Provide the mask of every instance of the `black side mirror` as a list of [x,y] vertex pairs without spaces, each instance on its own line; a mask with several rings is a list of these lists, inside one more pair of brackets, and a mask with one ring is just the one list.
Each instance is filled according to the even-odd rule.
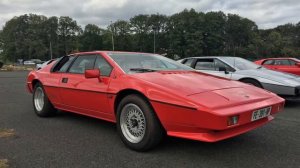
[[229,74],[229,73],[225,67],[219,67],[219,71],[223,71],[225,74]]

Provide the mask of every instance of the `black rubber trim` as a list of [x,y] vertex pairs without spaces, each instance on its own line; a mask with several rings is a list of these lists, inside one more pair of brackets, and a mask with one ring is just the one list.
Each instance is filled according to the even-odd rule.
[[171,103],[161,101],[155,100],[151,100],[150,98],[150,101],[160,103],[169,105],[179,107],[188,109],[193,110],[197,110],[197,108],[187,106],[179,105]]
[[70,88],[64,87],[52,86],[46,85],[42,85],[45,87],[59,88],[71,90],[83,91],[90,92],[99,93],[103,94],[107,94],[116,95],[116,93],[106,92],[96,91],[81,89]]

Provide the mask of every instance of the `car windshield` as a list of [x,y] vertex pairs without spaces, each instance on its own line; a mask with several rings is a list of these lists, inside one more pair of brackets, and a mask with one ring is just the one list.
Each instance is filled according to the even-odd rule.
[[228,63],[229,64],[236,69],[241,70],[243,70],[258,69],[262,67],[252,62],[242,58],[238,57],[222,57],[221,59]]
[[149,72],[165,70],[193,70],[193,69],[175,61],[159,55],[154,54],[136,53],[108,53],[109,56],[122,68],[124,72],[128,73]]

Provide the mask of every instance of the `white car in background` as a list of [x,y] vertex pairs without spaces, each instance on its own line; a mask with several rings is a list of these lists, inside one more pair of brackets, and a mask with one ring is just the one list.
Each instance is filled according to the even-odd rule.
[[287,99],[292,100],[300,100],[300,77],[295,75],[271,70],[265,68],[245,59],[239,57],[217,56],[207,56],[203,57],[191,57],[176,61],[179,62],[195,69],[200,72],[231,79],[236,80],[253,85],[257,87],[265,89],[277,94]]
[[35,65],[37,64],[33,61],[29,60],[25,61],[24,60],[23,65]]

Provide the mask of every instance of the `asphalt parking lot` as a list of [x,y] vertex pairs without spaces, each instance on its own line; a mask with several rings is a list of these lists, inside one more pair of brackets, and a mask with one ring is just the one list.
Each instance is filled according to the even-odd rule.
[[30,168],[57,167],[70,167],[74,168],[89,167],[171,167],[224,168],[249,168],[299,168],[300,162],[300,102],[288,102],[284,111],[276,116],[274,121],[262,127],[250,132],[237,137],[216,143],[206,143],[175,138],[168,137],[162,144],[155,149],[145,153],[140,153],[132,151],[125,147],[119,138],[114,124],[100,120],[69,113],[62,113],[55,117],[45,119],[37,117],[34,113],[31,100],[31,95],[25,90],[25,80],[28,72],[0,72],[0,129],[15,129],[15,135],[10,137],[0,138],[0,159],[7,159],[10,167]]

